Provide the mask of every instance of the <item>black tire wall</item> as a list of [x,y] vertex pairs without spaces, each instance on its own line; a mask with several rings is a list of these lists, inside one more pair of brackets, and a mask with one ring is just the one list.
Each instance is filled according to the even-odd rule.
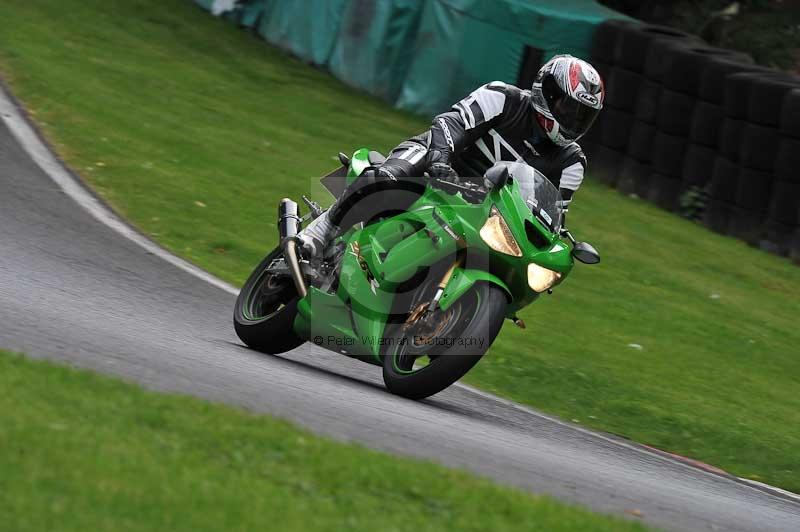
[[[792,255],[800,264],[800,78],[754,64],[747,54],[706,45],[700,38],[672,28],[628,21],[612,20],[599,25],[593,40],[591,60],[605,80],[607,93],[602,114],[591,132],[582,141],[589,156],[589,173],[626,195],[633,195],[699,220],[716,232],[731,235],[773,252]],[[687,212],[686,201],[696,202]]]

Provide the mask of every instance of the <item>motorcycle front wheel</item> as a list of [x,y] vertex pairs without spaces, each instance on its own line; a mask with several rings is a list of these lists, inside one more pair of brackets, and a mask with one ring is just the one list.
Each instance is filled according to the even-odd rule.
[[476,364],[488,350],[503,326],[507,303],[506,294],[497,286],[487,283],[478,283],[455,302],[446,310],[439,309],[427,314],[421,306],[413,309],[406,323],[392,324],[387,327],[383,366],[383,378],[389,392],[411,399],[422,399],[440,392],[458,380]]
[[239,293],[234,310],[234,325],[238,337],[249,347],[268,354],[280,354],[304,344],[304,340],[293,332],[293,325],[297,312],[298,294],[291,279],[286,275],[272,274],[269,267],[283,256],[283,250],[279,247],[274,250],[256,267]]

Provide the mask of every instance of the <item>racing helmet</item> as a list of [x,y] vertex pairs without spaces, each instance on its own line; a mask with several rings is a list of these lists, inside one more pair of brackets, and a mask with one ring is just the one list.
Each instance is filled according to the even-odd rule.
[[532,87],[531,94],[533,106],[536,111],[537,121],[552,142],[560,146],[565,146],[577,140],[587,132],[602,108],[605,94],[603,82],[598,72],[587,62],[570,55],[557,55],[548,61],[538,72]]

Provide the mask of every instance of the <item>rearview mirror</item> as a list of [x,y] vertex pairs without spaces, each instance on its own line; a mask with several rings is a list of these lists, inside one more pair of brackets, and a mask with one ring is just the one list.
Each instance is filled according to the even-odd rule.
[[600,256],[596,249],[591,245],[585,242],[575,242],[572,252],[572,256],[577,260],[586,264],[596,264],[600,262]]
[[501,188],[506,185],[509,177],[509,172],[507,166],[503,165],[495,165],[486,172],[484,176],[485,180],[488,181],[489,186],[493,189],[497,188]]

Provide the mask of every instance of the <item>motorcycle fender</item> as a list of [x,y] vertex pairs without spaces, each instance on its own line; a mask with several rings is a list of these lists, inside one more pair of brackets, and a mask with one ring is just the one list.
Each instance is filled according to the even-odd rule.
[[497,277],[490,273],[482,270],[457,268],[454,272],[440,300],[439,305],[443,310],[447,310],[450,306],[470,289],[476,282],[488,282],[496,285],[504,291],[510,303],[513,299],[511,292],[505,283]]

